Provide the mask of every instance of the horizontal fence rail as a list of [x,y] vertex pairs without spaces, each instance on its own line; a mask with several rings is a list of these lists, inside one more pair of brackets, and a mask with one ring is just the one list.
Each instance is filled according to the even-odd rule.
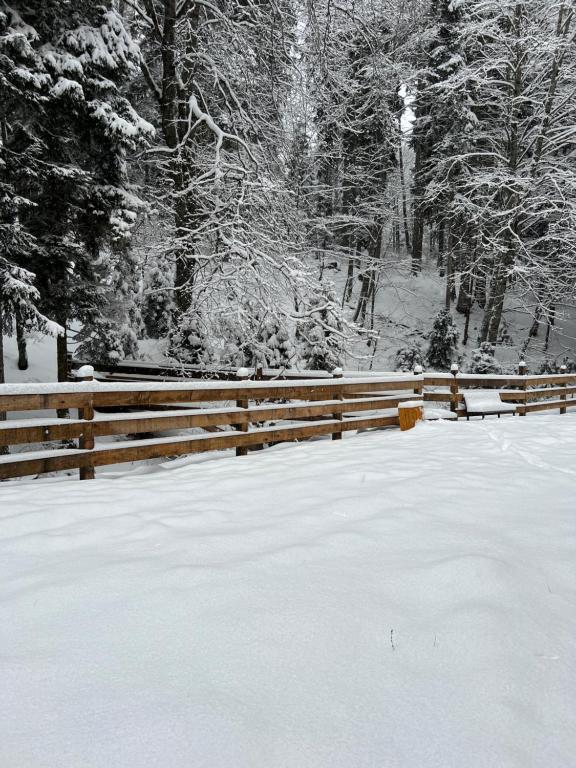
[[273,377],[251,380],[244,378],[255,373],[244,371],[235,380],[126,381],[79,379],[73,382],[56,384],[0,385],[0,413],[9,417],[0,423],[0,453],[10,447],[11,453],[0,456],[0,480],[78,468],[81,479],[91,479],[97,467],[215,450],[236,449],[237,456],[267,445],[329,435],[339,440],[346,431],[399,426],[398,407],[413,400],[438,403],[455,417],[465,416],[464,393],[468,390],[496,390],[503,401],[516,404],[516,413],[523,417],[532,412],[556,409],[563,413],[576,405],[576,374],[562,374],[549,376],[442,374],[347,374],[343,377],[320,372],[318,378],[300,379]]

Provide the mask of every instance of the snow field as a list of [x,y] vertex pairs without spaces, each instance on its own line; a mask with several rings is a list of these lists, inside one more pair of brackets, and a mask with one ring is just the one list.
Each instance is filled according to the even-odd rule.
[[369,432],[333,444],[327,440],[280,447],[239,459],[168,463],[147,474],[82,483],[68,480],[0,484],[0,710],[0,765],[10,768],[451,768],[574,768],[576,748],[572,709],[576,687],[576,419],[549,414],[537,418],[423,423],[410,432]]

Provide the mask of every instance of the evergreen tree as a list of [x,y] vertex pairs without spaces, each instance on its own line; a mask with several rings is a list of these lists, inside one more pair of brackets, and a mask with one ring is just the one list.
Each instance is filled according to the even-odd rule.
[[305,318],[298,327],[298,336],[303,364],[306,369],[315,370],[331,371],[335,368],[341,366],[345,342],[344,325],[340,310],[336,301],[336,296],[333,288],[325,288],[322,295],[310,301],[307,309]]
[[416,366],[424,364],[424,353],[419,343],[411,343],[410,345],[398,349],[395,356],[394,370],[405,372],[413,372]]
[[445,217],[447,204],[451,197],[449,180],[461,172],[461,165],[455,161],[448,171],[448,178],[439,177],[439,161],[443,158],[453,159],[466,150],[467,128],[470,118],[466,93],[452,88],[448,85],[464,63],[460,35],[460,27],[463,11],[460,4],[449,0],[430,0],[425,29],[417,31],[422,40],[416,48],[418,68],[416,76],[414,108],[415,118],[412,131],[412,143],[415,153],[415,163],[413,173],[414,225],[412,243],[412,266],[414,274],[421,270],[424,228],[426,222],[435,223],[439,262],[443,261],[446,250],[450,247],[450,231],[456,231],[455,223]]
[[470,366],[470,372],[478,374],[498,374],[502,373],[502,366],[494,359],[495,349],[494,345],[488,342],[483,342],[480,347],[472,351],[472,358]]
[[[120,89],[135,70],[140,58],[139,50],[128,34],[112,3],[63,3],[53,0],[41,2],[16,2],[0,4],[0,100],[2,104],[2,180],[25,205],[20,206],[17,224],[35,247],[19,251],[18,264],[36,274],[40,309],[64,327],[76,317],[87,327],[105,313],[112,290],[110,275],[124,260],[136,214],[142,204],[127,183],[126,153],[152,134],[152,127],[138,116]],[[59,378],[66,377],[65,338],[59,337]],[[105,322],[107,337],[114,329]]]
[[451,314],[447,310],[443,309],[436,316],[434,320],[432,329],[429,336],[429,345],[426,358],[430,369],[440,371],[449,369],[453,360],[454,354],[457,348],[458,338],[458,331]]

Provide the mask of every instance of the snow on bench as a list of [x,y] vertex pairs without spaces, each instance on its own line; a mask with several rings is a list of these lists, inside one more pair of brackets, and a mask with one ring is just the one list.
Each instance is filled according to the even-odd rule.
[[512,403],[506,403],[502,401],[498,391],[488,390],[479,390],[475,391],[467,391],[463,392],[466,409],[466,417],[477,415],[484,417],[486,415],[497,415],[500,417],[500,413],[510,413],[514,414],[516,411],[516,405]]

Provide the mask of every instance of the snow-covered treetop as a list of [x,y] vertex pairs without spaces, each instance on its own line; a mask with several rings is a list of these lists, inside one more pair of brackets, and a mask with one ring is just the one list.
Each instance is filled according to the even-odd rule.
[[125,29],[123,21],[119,14],[112,9],[103,13],[102,24],[98,27],[83,25],[64,34],[61,41],[63,46],[75,55],[80,63],[88,68],[95,67],[100,71],[107,70],[113,72],[122,67],[136,71],[140,58],[140,51],[138,46]]
[[7,87],[29,98],[35,95],[45,104],[51,99],[60,99],[79,113],[85,110],[89,119],[95,119],[107,134],[131,147],[136,143],[152,137],[154,128],[136,113],[128,101],[120,94],[117,83],[128,73],[136,73],[140,59],[140,49],[126,29],[120,15],[114,10],[102,8],[98,25],[81,24],[47,40],[42,39],[37,29],[25,20],[19,12],[10,6],[5,6],[0,12],[0,51],[8,55],[12,62],[7,72]]

